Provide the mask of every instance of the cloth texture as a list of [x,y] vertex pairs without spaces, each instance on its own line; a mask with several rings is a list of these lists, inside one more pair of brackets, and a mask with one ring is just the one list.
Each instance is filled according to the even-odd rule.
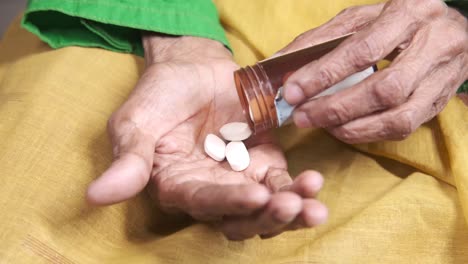
[[[211,0],[175,0],[169,1],[157,0],[47,0],[28,0],[28,5],[21,25],[54,48],[59,48],[71,46],[98,47],[113,51],[136,54],[143,57],[143,50],[141,40],[141,30],[176,35],[188,35],[209,38],[219,41],[232,50],[222,28],[215,8]],[[468,9],[468,1],[462,0],[445,0],[447,4],[457,9],[466,16]],[[461,86],[457,92],[468,92],[468,81]]]
[[141,40],[141,30],[150,31],[174,35],[187,35],[198,36],[217,40],[228,46],[223,29],[220,25],[216,9],[211,0],[126,0],[29,0],[22,24],[28,30],[37,35],[44,41],[54,48],[58,48],[70,46],[97,47],[120,52],[133,53],[143,57],[143,50]]
[[[217,228],[182,217],[162,214],[145,193],[127,202],[108,207],[98,208],[88,206],[84,198],[87,186],[112,163],[112,148],[106,132],[106,120],[124,101],[136,83],[144,68],[144,61],[141,57],[94,48],[71,47],[53,50],[38,38],[22,29],[19,19],[9,28],[0,45],[0,263],[205,263],[263,263],[267,264],[334,263],[468,263],[468,110],[459,98],[454,98],[440,115],[420,128],[406,140],[397,142],[382,142],[351,146],[342,143],[320,130],[285,127],[274,131],[286,153],[291,174],[295,175],[305,169],[316,169],[325,176],[325,185],[318,198],[329,207],[330,220],[320,227],[288,232],[267,241],[256,238],[241,242],[227,241]],[[274,0],[220,0],[215,2],[237,61],[244,66],[269,56],[284,46],[300,33],[325,22],[341,10],[351,5],[375,3],[371,0]]]

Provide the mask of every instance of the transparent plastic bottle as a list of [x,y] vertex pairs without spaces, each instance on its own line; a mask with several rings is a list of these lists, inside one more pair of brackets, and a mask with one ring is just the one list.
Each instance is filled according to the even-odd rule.
[[[254,65],[245,67],[238,70],[234,73],[234,77],[237,90],[242,107],[250,127],[254,133],[259,133],[270,129],[279,127],[287,122],[295,107],[290,105],[282,98],[281,93],[282,87],[287,78],[295,71],[307,64],[318,59],[335,48],[343,41],[352,34],[349,34],[311,47],[258,62]],[[351,76],[321,93],[315,97],[334,93],[340,90],[350,87],[366,78],[376,71],[375,66],[358,73]]]

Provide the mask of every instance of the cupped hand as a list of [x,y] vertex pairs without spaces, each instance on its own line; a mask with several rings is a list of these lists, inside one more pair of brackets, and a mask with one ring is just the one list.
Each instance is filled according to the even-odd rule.
[[[466,18],[440,0],[391,0],[384,4],[353,7],[345,10],[323,26],[304,33],[279,53],[288,52],[322,42],[328,39],[357,31],[333,51],[316,61],[310,63],[291,75],[286,82],[284,96],[289,103],[298,106],[293,115],[295,123],[300,127],[324,127],[335,136],[346,143],[361,143],[382,140],[397,140],[405,138],[423,123],[430,120],[441,111],[459,87],[468,77],[468,24]],[[312,100],[309,99],[354,73],[361,71],[375,64],[385,58],[389,58],[393,60],[389,67],[380,71],[353,87],[335,94]]]
[[147,69],[129,98],[113,115],[107,127],[112,140],[115,159],[109,169],[90,185],[87,198],[91,203],[101,205],[115,203],[131,198],[147,186],[150,194],[164,211],[186,213],[199,220],[220,221],[222,230],[228,238],[239,240],[255,236],[270,237],[287,230],[314,226],[324,222],[327,216],[327,209],[314,198],[322,185],[322,175],[312,171],[304,171],[293,181],[287,171],[287,165],[282,152],[267,134],[254,136],[246,142],[251,156],[251,165],[243,172],[233,172],[228,163],[214,161],[204,153],[203,144],[206,135],[210,133],[218,134],[219,128],[226,123],[244,119],[233,81],[233,73],[238,67],[233,61],[229,52],[216,41],[193,37],[172,37],[151,35],[144,37],[145,54]]

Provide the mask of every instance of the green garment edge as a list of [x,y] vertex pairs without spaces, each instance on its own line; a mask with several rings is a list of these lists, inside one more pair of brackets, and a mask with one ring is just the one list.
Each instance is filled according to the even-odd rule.
[[[29,0],[22,22],[23,27],[36,35],[53,48],[60,48],[70,46],[97,47],[117,52],[132,53],[140,56],[144,55],[141,39],[141,30],[163,33],[171,35],[188,35],[208,38],[219,41],[230,49],[228,42],[223,29],[219,22],[219,18],[214,4],[209,0]],[[468,0],[446,0],[447,4],[456,8],[467,17],[468,11]],[[457,91],[468,93],[468,80]]]
[[140,56],[144,55],[141,39],[141,31],[150,31],[173,35],[186,35],[202,37],[213,39],[223,43],[227,48],[229,45],[224,30],[220,24],[216,8],[210,0],[65,0],[29,0],[22,22],[23,27],[36,35],[53,48],[60,48],[70,46],[97,47],[117,52],[132,53]]

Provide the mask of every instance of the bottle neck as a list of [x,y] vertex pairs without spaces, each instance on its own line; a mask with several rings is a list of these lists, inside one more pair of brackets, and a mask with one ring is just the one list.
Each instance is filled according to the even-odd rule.
[[[246,117],[252,130],[256,133],[259,133],[270,129],[279,127],[279,124],[275,100],[278,91],[283,85],[289,75],[308,63],[319,58],[332,50],[347,38],[354,33],[351,33],[314,46],[299,50],[261,61],[254,65],[239,69],[234,74],[237,91]],[[291,109],[288,108],[287,114],[291,114]]]
[[234,77],[237,91],[239,96],[244,113],[252,130],[256,133],[260,133],[279,126],[278,120],[274,101],[277,91],[273,88],[269,79],[260,65],[256,63],[256,65],[244,67],[238,70],[234,73]]

